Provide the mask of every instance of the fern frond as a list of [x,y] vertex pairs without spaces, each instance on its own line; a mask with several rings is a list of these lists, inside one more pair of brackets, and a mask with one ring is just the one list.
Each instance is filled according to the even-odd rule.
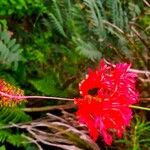
[[78,38],[78,44],[77,49],[79,52],[79,53],[88,58],[92,60],[92,61],[99,60],[101,57],[101,52],[98,51],[94,45],[95,44],[93,44],[90,42],[84,42],[84,41],[80,39],[80,41]]
[[109,8],[111,13],[112,23],[121,28],[122,29],[126,29],[127,27],[127,25],[128,19],[125,11],[123,10],[121,1],[119,0],[108,0],[107,3],[107,4]]
[[20,147],[24,145],[24,144],[28,142],[27,139],[22,136],[23,135],[17,134],[10,134],[12,135],[8,136],[7,141],[9,143],[13,145],[13,146]]
[[2,144],[5,140],[6,142],[6,140],[11,134],[10,130],[0,130],[0,141]]
[[81,37],[86,39],[88,37],[87,34],[89,34],[88,25],[86,21],[85,15],[84,12],[83,13],[79,6],[75,6],[77,7],[72,7],[71,11],[70,9],[71,17],[69,21],[71,25],[70,24],[71,32],[72,34],[77,37],[77,38],[83,36]]
[[64,31],[63,26],[56,17],[53,13],[49,13],[49,17],[52,24],[53,24],[53,28],[59,33],[63,36],[66,37],[67,37]]
[[104,29],[103,18],[101,10],[102,11],[101,9],[100,11],[100,7],[103,7],[100,5],[103,5],[99,2],[97,3],[96,1],[90,0],[92,1],[86,0],[84,0],[84,2],[88,9],[89,15],[88,14],[89,18],[89,19],[91,26],[91,27],[95,34],[99,36],[97,37],[102,40],[103,39],[105,38],[106,34],[105,27]]
[[12,67],[10,68],[14,67],[12,68],[17,69],[18,65],[19,62],[23,60],[22,51],[20,48],[20,45],[16,43],[16,40],[15,39],[11,39],[11,38],[8,33],[7,31],[2,31],[0,28],[0,64],[6,67]]
[[29,121],[31,120],[31,117],[24,112],[24,111],[17,107],[12,108],[14,109],[10,108],[4,108],[0,109],[0,115],[1,113],[0,118],[0,125],[12,123],[17,123]]
[[59,7],[56,0],[52,0],[53,2],[53,10],[56,17],[60,23],[61,24],[63,25],[63,20],[60,8]]
[[4,108],[0,109],[0,115],[1,113],[0,118],[0,143],[2,143],[6,142],[18,147],[19,147],[23,145],[23,142],[27,142],[27,140],[22,137],[22,136],[18,131],[17,133],[13,133],[13,132],[14,131],[9,128],[5,128],[5,124],[7,127],[7,125],[11,123],[11,124],[13,123],[14,124],[24,122],[31,121],[31,117],[29,115],[25,114],[23,110],[17,107],[12,108],[14,109],[10,108]]
[[12,133],[12,131],[8,129],[6,130],[0,130],[0,143],[2,143],[6,142],[12,145],[17,147],[21,147],[26,144],[28,143],[27,139],[22,136],[23,135],[18,133],[16,134]]
[[26,142],[26,145],[28,141],[22,136],[23,132],[22,135],[19,131],[16,133],[15,134],[11,128],[4,127],[6,126],[4,125],[8,126],[7,125],[9,126],[9,124],[15,124],[23,122],[31,121],[31,117],[25,113],[22,109],[17,107],[13,107],[13,109],[11,108],[6,107],[1,109],[0,110],[0,115],[1,113],[0,118],[0,143],[6,143],[6,142],[10,144],[15,146],[20,147],[25,145]]

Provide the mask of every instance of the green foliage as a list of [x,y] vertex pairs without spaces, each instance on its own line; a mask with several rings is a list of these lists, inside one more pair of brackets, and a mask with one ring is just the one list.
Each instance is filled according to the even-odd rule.
[[[29,147],[28,146],[29,141],[25,138],[24,138],[23,134],[15,133],[15,134],[10,130],[0,130],[0,143],[4,143],[2,144],[8,143],[12,145],[12,146],[19,147],[23,147],[21,148],[25,147]],[[1,147],[4,148],[5,148],[5,146]]]
[[51,9],[52,7],[52,13],[48,13],[49,20],[50,20],[52,24],[52,28],[53,26],[55,30],[59,32],[57,33],[59,33],[63,36],[66,37],[66,35],[64,29],[64,22],[63,17],[61,13],[61,10],[58,5],[56,0],[52,0],[52,4]]
[[0,147],[0,150],[6,150],[5,146],[4,145]]
[[133,124],[133,129],[132,136],[133,148],[131,149],[135,150],[142,149],[140,150],[144,149],[148,149],[150,146],[150,122],[141,121],[143,120],[137,116],[136,119],[136,124]]
[[128,22],[129,20],[127,14],[129,12],[127,12],[123,10],[124,4],[120,2],[122,1],[115,0],[113,1],[114,0],[108,0],[107,5],[108,3],[108,7],[110,8],[111,17],[112,19],[112,23],[113,23],[117,26],[122,29],[126,29],[124,30],[128,29]]
[[101,53],[101,52],[97,50],[95,45],[90,42],[85,42],[80,39],[77,39],[79,40],[75,42],[79,45],[78,46],[76,49],[80,52],[79,53],[86,57],[91,59],[92,61],[99,60],[100,59],[102,54]]
[[5,128],[3,128],[5,124],[6,125],[13,124],[29,121],[31,120],[31,117],[23,112],[20,108],[15,107],[13,108],[2,108],[0,111],[0,115],[1,113],[0,118],[0,143],[8,143],[14,145],[12,146],[20,147],[25,146],[25,142],[27,145],[28,141],[28,140],[23,137],[19,131],[15,133],[13,133],[13,130]]
[[103,15],[106,12],[101,12],[104,10],[102,9],[103,10],[99,9],[102,8],[102,4],[101,1],[92,1],[84,0],[85,5],[87,6],[88,12],[88,18],[91,23],[91,30],[94,31],[95,35],[97,35],[99,39],[99,40],[103,41],[106,35],[106,32],[104,27],[103,20],[105,19]]
[[0,142],[2,142],[3,143],[7,138],[8,137],[11,135],[10,131],[6,130],[2,130],[1,132],[0,130]]
[[10,35],[9,35],[8,31],[2,31],[0,28],[0,62],[1,66],[5,66],[3,67],[8,68],[17,69],[19,61],[23,61],[22,53],[22,49],[21,49],[19,44],[16,43],[16,39],[11,39]]
[[[118,29],[128,31],[129,29],[128,22],[129,24],[129,19],[127,14],[129,10],[127,9],[122,9],[127,5],[118,0],[109,0],[105,2],[98,0],[94,1],[84,0],[83,3],[78,2],[74,3],[70,1],[65,0],[60,3],[57,2],[57,0],[52,0],[52,4],[47,13],[49,17],[44,19],[44,25],[49,29],[53,29],[57,32],[64,37],[70,38],[73,43],[74,48],[81,54],[86,57],[92,60],[99,60],[102,55],[106,57],[111,57],[111,52],[106,49],[115,47],[117,49],[121,47],[121,51],[122,55],[128,55],[128,51],[131,47],[128,46],[128,42],[125,36],[120,33],[114,26]],[[102,52],[107,50],[107,52],[105,53]]]
[[[86,43],[84,37],[88,37],[83,35],[86,34],[89,29],[86,28],[89,26],[87,26],[84,14],[80,8],[80,5],[76,4],[75,5],[70,2],[72,1],[62,1],[61,3],[57,3],[57,0],[53,1],[53,4],[51,8],[52,11],[50,13],[48,12],[49,19],[44,19],[44,25],[49,29],[51,26],[55,30],[61,35],[66,38],[70,37],[75,45],[75,49],[81,54],[86,57],[92,60],[99,59],[101,56],[101,54],[97,49],[92,43],[89,39],[88,43],[86,47]],[[67,32],[64,31],[68,30],[67,31]]]
[[46,7],[44,5],[43,0],[27,0],[29,1],[23,0],[1,0],[0,3],[0,11],[1,9],[0,14],[1,16],[16,15],[20,17],[26,15],[32,15],[30,14],[35,13],[40,12],[41,13],[45,11],[46,9]]
[[14,107],[13,109],[11,108],[2,108],[0,111],[0,115],[1,113],[0,118],[0,125],[11,123],[15,123],[24,122],[31,120],[31,117],[23,112],[20,108]]
[[58,96],[59,96],[63,95],[65,91],[62,90],[61,92],[59,82],[55,74],[53,73],[49,73],[49,74],[42,78],[43,79],[34,80],[30,80],[30,82],[36,89],[37,90],[45,95]]
[[56,30],[57,31],[63,36],[66,37],[66,35],[63,29],[63,27],[57,18],[51,13],[49,13],[49,17],[51,21],[53,26]]
[[17,134],[12,135],[14,134],[12,134],[7,137],[7,142],[8,142],[14,146],[19,147],[25,145],[23,144],[28,142],[29,141],[22,136],[23,135]]
[[143,119],[136,115],[135,119],[136,120],[132,121],[132,125],[130,131],[125,133],[124,139],[120,139],[116,141],[116,143],[120,144],[118,143],[125,144],[123,145],[127,148],[125,149],[138,150],[145,150],[149,149],[150,145],[150,136],[149,138],[150,130],[150,122],[145,122],[144,119]]
[[[99,52],[100,51],[104,57],[111,57],[111,51],[107,49],[110,49],[114,47],[117,49],[119,48],[121,52],[122,51],[127,51],[128,49],[127,43],[125,37],[119,32],[114,27],[114,26],[120,29],[120,30],[123,29],[128,30],[128,22],[127,13],[124,9],[123,11],[123,6],[121,3],[121,1],[115,0],[108,0],[107,2],[99,1],[100,0],[92,1],[84,0],[86,17],[88,26],[88,30],[90,34],[90,36],[87,35],[88,38],[84,39],[84,40],[86,44],[89,40],[92,46],[93,43],[93,47]],[[113,27],[111,26],[112,24],[113,26]],[[97,56],[97,54],[94,55]]]

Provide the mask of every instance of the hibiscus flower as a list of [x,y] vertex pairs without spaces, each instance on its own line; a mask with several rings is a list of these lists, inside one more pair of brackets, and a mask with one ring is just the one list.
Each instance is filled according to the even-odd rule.
[[79,87],[81,98],[75,98],[74,101],[78,108],[77,113],[78,119],[79,117],[79,122],[84,124],[88,127],[91,137],[96,141],[99,135],[103,136],[105,142],[109,145],[112,143],[112,135],[114,131],[118,137],[122,137],[125,130],[125,127],[130,125],[130,121],[132,117],[132,111],[129,106],[137,102],[138,100],[138,93],[135,86],[136,84],[136,80],[137,74],[129,72],[130,66],[132,65],[125,63],[121,63],[114,65],[110,64],[110,65],[105,64],[104,60],[100,60],[100,67],[94,70],[89,69],[89,71],[85,78],[79,83]]

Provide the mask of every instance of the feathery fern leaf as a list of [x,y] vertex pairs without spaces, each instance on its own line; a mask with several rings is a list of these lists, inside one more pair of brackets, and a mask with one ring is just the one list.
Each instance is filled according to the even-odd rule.
[[60,23],[61,24],[63,25],[63,21],[64,23],[61,12],[56,0],[52,0],[53,4],[53,10],[56,17]]
[[[101,8],[102,3],[101,5],[100,0],[97,4],[97,1],[94,1],[84,0],[85,5],[88,7],[89,16],[89,20],[91,24],[92,29],[96,35],[99,35],[97,36],[101,39],[104,39],[106,35],[106,33],[103,22],[102,10],[100,10],[99,5]],[[103,13],[104,15],[104,12]]]
[[62,35],[62,36],[67,37],[64,31],[63,26],[56,17],[53,13],[49,13],[49,17],[51,22],[53,26],[53,29],[54,27],[56,31]]
[[71,17],[69,21],[71,22],[71,28],[72,34],[76,36],[77,38],[81,36],[86,39],[88,37],[87,35],[89,32],[87,21],[86,22],[86,17],[84,13],[78,5],[76,6],[71,8],[70,13],[71,13]]
[[0,125],[11,123],[16,123],[25,122],[31,120],[31,117],[24,112],[19,108],[17,107],[12,108],[14,109],[10,108],[2,108],[0,111],[0,115],[1,113],[0,118]]
[[0,141],[2,144],[5,140],[6,142],[6,140],[11,134],[10,130],[0,130]]
[[23,137],[22,136],[20,132],[14,133],[12,132],[14,131],[10,129],[12,128],[8,128],[6,127],[5,129],[5,125],[7,126],[8,124],[13,123],[19,123],[29,121],[31,120],[31,117],[23,112],[24,111],[17,107],[12,108],[14,109],[10,108],[2,108],[0,111],[0,115],[1,113],[0,118],[0,143],[4,143],[6,142],[11,144],[11,145],[19,147],[25,145],[23,144],[29,142]]
[[7,31],[2,31],[0,28],[0,64],[5,67],[12,67],[13,69],[17,69],[18,65],[19,62],[23,60],[22,53],[22,49],[20,49],[20,45],[16,43],[16,40],[15,39],[11,39],[11,38],[8,33]]
[[61,9],[56,0],[52,0],[52,5],[51,10],[52,11],[48,12],[48,19],[44,19],[44,24],[48,29],[50,25],[51,27],[52,25],[52,29],[53,28],[60,34],[64,37],[68,37],[67,36],[64,30],[64,23],[65,19],[63,18]]
[[95,60],[99,60],[101,58],[101,54],[91,42],[84,42],[83,40],[79,39],[78,40],[78,45],[77,49],[81,55],[82,54],[84,56],[85,56],[93,61]]
[[14,134],[11,130],[7,129],[1,130],[0,128],[0,143],[5,143],[6,142],[14,146],[19,147],[25,146],[25,145],[29,143],[29,141],[25,138],[21,135],[23,134],[16,133],[18,134]]
[[127,21],[128,23],[128,19],[126,13],[123,9],[122,4],[120,0],[108,0],[107,3],[108,7],[110,10],[110,15],[112,19],[112,23],[119,27],[119,28],[123,29],[127,29],[128,28]]
[[27,145],[28,140],[21,135],[19,134],[12,134],[7,137],[7,142],[13,145],[14,146],[18,147],[22,146],[26,143]]

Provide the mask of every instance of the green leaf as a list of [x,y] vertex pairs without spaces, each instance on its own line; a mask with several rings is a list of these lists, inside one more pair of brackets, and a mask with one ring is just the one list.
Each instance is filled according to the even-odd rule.
[[21,48],[20,50],[20,45],[16,43],[16,40],[15,39],[11,39],[11,38],[8,33],[9,32],[3,31],[0,30],[0,64],[5,68],[10,68],[14,70],[16,70],[19,62],[22,61],[23,61],[22,52]]
[[53,23],[54,30],[55,28],[57,32],[58,30],[58,34],[59,32],[62,36],[67,37],[64,31],[63,26],[62,24],[61,26],[61,24],[57,18],[55,18],[57,17],[53,15],[55,14],[49,13],[49,17],[51,21],[52,25]]
[[16,39],[12,39],[8,44],[8,48],[10,48],[16,43]]
[[8,142],[13,145],[17,147],[21,147],[19,146],[23,145],[24,142],[27,142],[27,139],[26,139],[22,136],[19,134],[13,134],[15,135],[11,135],[7,138],[7,142]]
[[13,108],[4,108],[0,109],[0,115],[1,113],[0,118],[0,125],[11,123],[17,123],[29,121],[31,120],[31,117],[28,115],[22,110],[20,109],[22,108],[15,107]]
[[4,145],[0,147],[0,150],[6,150],[6,147]]
[[84,41],[80,39],[76,40],[78,41],[78,45],[76,49],[77,49],[77,52],[78,50],[80,54],[92,60],[92,61],[99,60],[100,59],[102,55],[101,52],[100,52],[96,49],[95,45],[90,42],[84,42]]
[[50,73],[52,74],[49,74],[43,78],[41,79],[35,80],[31,80],[29,81],[36,89],[37,90],[41,92],[46,95],[52,95],[54,96],[59,95],[60,90],[57,88],[60,87],[56,85],[58,85],[58,81],[56,75],[54,73]]
[[5,142],[7,138],[11,135],[11,131],[10,130],[6,130],[2,129],[4,130],[0,130],[0,142],[3,143],[4,143],[4,140]]

